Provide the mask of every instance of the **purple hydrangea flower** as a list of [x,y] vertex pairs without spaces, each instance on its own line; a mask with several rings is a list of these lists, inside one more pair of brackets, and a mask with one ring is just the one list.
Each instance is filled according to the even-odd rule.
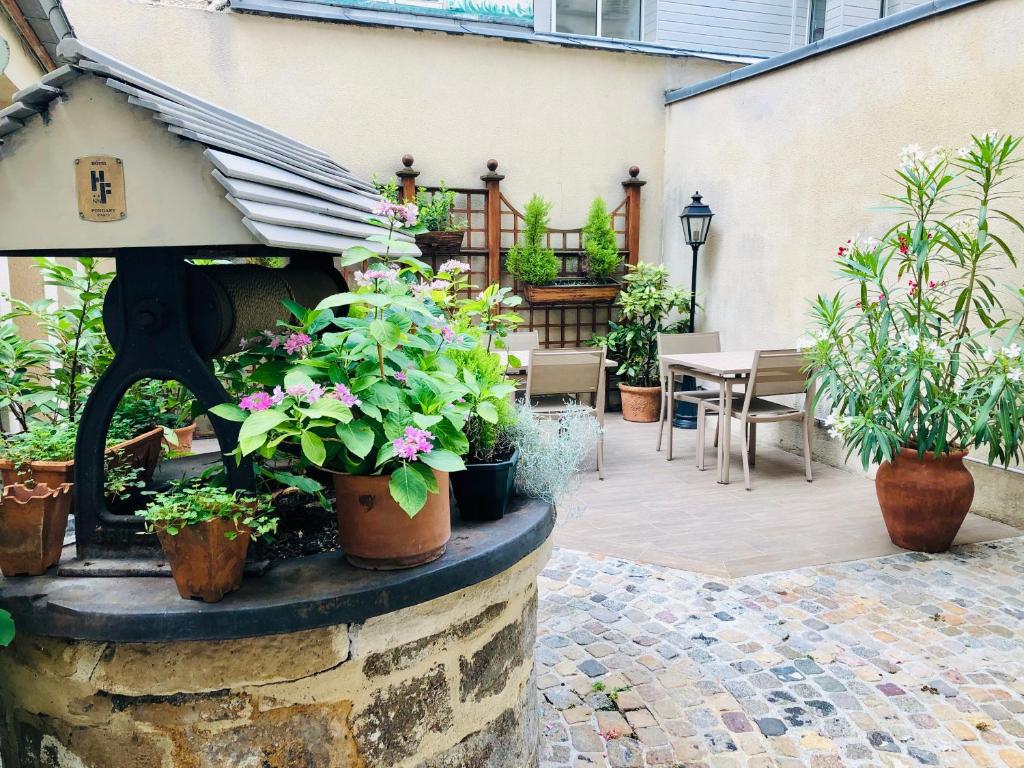
[[402,383],[407,383],[408,377],[406,373],[402,371],[398,371],[394,374],[394,378],[398,381]]
[[271,398],[273,405],[280,405],[283,401],[285,397],[285,393],[280,386],[275,386]]
[[441,265],[438,270],[439,273],[455,274],[470,271],[470,265],[465,262],[461,262],[455,259],[450,259]]
[[434,436],[431,432],[413,427],[406,427],[403,438],[394,439],[393,444],[396,455],[400,458],[408,460],[414,460],[422,453],[432,452]]
[[287,339],[284,344],[285,351],[290,355],[294,354],[312,345],[312,340],[306,333],[292,333]]
[[242,398],[239,403],[240,408],[251,412],[263,411],[269,409],[274,404],[270,395],[261,391],[253,393]]
[[342,404],[350,408],[361,405],[361,400],[352,393],[346,385],[339,383],[335,385],[333,394]]

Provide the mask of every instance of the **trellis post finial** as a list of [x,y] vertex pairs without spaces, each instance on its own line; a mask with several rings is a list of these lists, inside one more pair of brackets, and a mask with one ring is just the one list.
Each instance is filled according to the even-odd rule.
[[500,182],[505,176],[497,172],[498,166],[498,160],[491,159],[486,162],[487,172],[479,178],[485,183],[486,195],[485,213],[486,219],[486,241],[488,254],[487,261],[487,277],[488,283],[498,283],[500,279],[501,210],[501,201]]
[[401,158],[403,167],[396,172],[401,189],[401,197],[402,201],[409,201],[416,199],[416,179],[419,175],[419,172],[413,168],[414,158],[411,154],[406,154]]

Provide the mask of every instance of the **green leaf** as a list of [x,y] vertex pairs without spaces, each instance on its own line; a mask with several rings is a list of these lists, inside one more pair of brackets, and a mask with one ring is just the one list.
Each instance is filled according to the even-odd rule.
[[349,266],[372,259],[377,258],[377,253],[364,246],[355,246],[345,250],[339,261],[341,267]]
[[389,321],[380,319],[376,319],[370,323],[369,333],[372,338],[387,349],[393,349],[398,346],[401,339],[402,331],[400,327]]
[[256,412],[251,414],[247,417],[240,430],[239,435],[239,440],[264,434],[288,419],[286,414],[275,409],[268,409],[268,410]]
[[476,407],[477,413],[483,420],[495,425],[498,421],[498,412],[496,407],[493,402],[487,401],[486,400],[479,403]]
[[416,412],[412,416],[413,420],[417,427],[424,429],[429,429],[440,422],[444,417],[440,415],[429,415]]
[[420,454],[419,459],[421,462],[439,471],[452,472],[457,472],[465,469],[465,465],[462,458],[450,451],[443,449],[435,449],[426,453]]
[[246,421],[246,415],[244,411],[236,405],[232,403],[221,403],[209,409],[209,413],[225,420],[240,423]]
[[417,471],[424,479],[427,485],[429,492],[434,493],[439,492],[439,486],[437,478],[432,469],[426,465],[420,462],[415,462],[408,465]]
[[303,432],[301,436],[300,441],[302,452],[305,457],[316,466],[322,466],[326,458],[326,448],[321,438],[313,432]]
[[364,422],[354,422],[346,424],[339,424],[336,428],[336,432],[349,451],[360,458],[365,458],[372,449],[375,441],[375,434],[372,428]]
[[0,609],[0,647],[6,647],[13,641],[15,634],[15,626],[11,615],[8,611]]
[[389,483],[389,487],[392,497],[402,508],[410,518],[415,516],[425,505],[428,493],[427,484],[419,472],[407,465],[403,465],[392,474]]
[[311,377],[306,373],[299,369],[292,369],[285,375],[284,382],[284,388],[286,391],[294,387],[301,387],[307,390],[312,389],[314,383]]

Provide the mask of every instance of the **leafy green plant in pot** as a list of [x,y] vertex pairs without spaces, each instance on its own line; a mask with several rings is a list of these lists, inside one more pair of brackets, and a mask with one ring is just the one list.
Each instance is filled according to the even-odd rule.
[[582,234],[582,241],[586,257],[586,272],[594,283],[618,285],[614,278],[621,265],[622,261],[611,219],[604,200],[599,197],[593,201]]
[[616,301],[621,310],[619,320],[609,322],[610,330],[607,336],[594,338],[593,343],[607,347],[609,357],[617,361],[623,416],[627,421],[642,422],[657,422],[660,406],[661,391],[660,368],[657,351],[657,337],[659,333],[681,333],[689,330],[687,317],[692,299],[689,291],[670,285],[668,270],[663,266],[641,262],[631,266],[624,278],[626,285]]
[[[367,269],[356,273],[357,290],[328,297],[314,310],[288,305],[298,322],[269,335],[260,351],[267,359],[251,373],[250,382],[261,387],[242,398],[238,405],[217,406],[216,415],[241,422],[238,453],[272,459],[286,446],[300,455],[304,467],[317,467],[333,472],[341,544],[350,562],[358,566],[377,569],[412,567],[442,556],[450,535],[448,473],[464,470],[466,403],[460,402],[467,390],[447,352],[450,348],[473,348],[474,339],[454,331],[435,304],[422,295],[430,289],[415,280],[430,273],[411,245],[391,236],[399,228],[415,234],[416,206],[384,202],[378,206],[385,254],[378,255],[361,246],[349,250],[342,258],[343,265],[369,261]],[[335,309],[348,309],[348,315],[335,314]]]
[[228,593],[240,588],[250,540],[273,535],[279,521],[271,515],[271,505],[267,497],[245,496],[241,492],[205,485],[185,485],[155,496],[147,508],[135,513],[144,520],[148,531],[157,535],[181,597],[185,599],[197,598],[210,603],[219,601]]
[[962,462],[969,448],[987,449],[989,462],[1005,464],[1024,455],[1024,361],[1021,356],[1019,315],[1010,316],[1003,308],[993,273],[1002,267],[1017,265],[1004,230],[1024,232],[1024,226],[1006,210],[1022,198],[1013,185],[1021,138],[992,132],[973,138],[960,150],[904,148],[894,178],[899,188],[888,197],[902,216],[879,240],[851,240],[839,248],[836,264],[844,286],[837,294],[819,296],[812,307],[813,331],[800,341],[818,384],[818,399],[831,407],[831,434],[844,441],[848,456],[856,452],[865,468],[880,462],[876,477],[877,497],[892,542],[907,549],[936,552],[948,549],[970,508],[974,491],[973,477]]

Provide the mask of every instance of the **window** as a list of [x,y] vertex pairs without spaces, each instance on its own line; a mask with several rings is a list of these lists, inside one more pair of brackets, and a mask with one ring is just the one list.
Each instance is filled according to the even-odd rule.
[[639,40],[641,36],[641,0],[555,0],[554,7],[555,21],[554,25],[557,32],[631,40]]
[[824,38],[827,0],[809,0],[809,22],[808,43],[816,42]]
[[880,5],[879,18],[886,18],[888,11],[888,4],[887,0],[880,0]]

